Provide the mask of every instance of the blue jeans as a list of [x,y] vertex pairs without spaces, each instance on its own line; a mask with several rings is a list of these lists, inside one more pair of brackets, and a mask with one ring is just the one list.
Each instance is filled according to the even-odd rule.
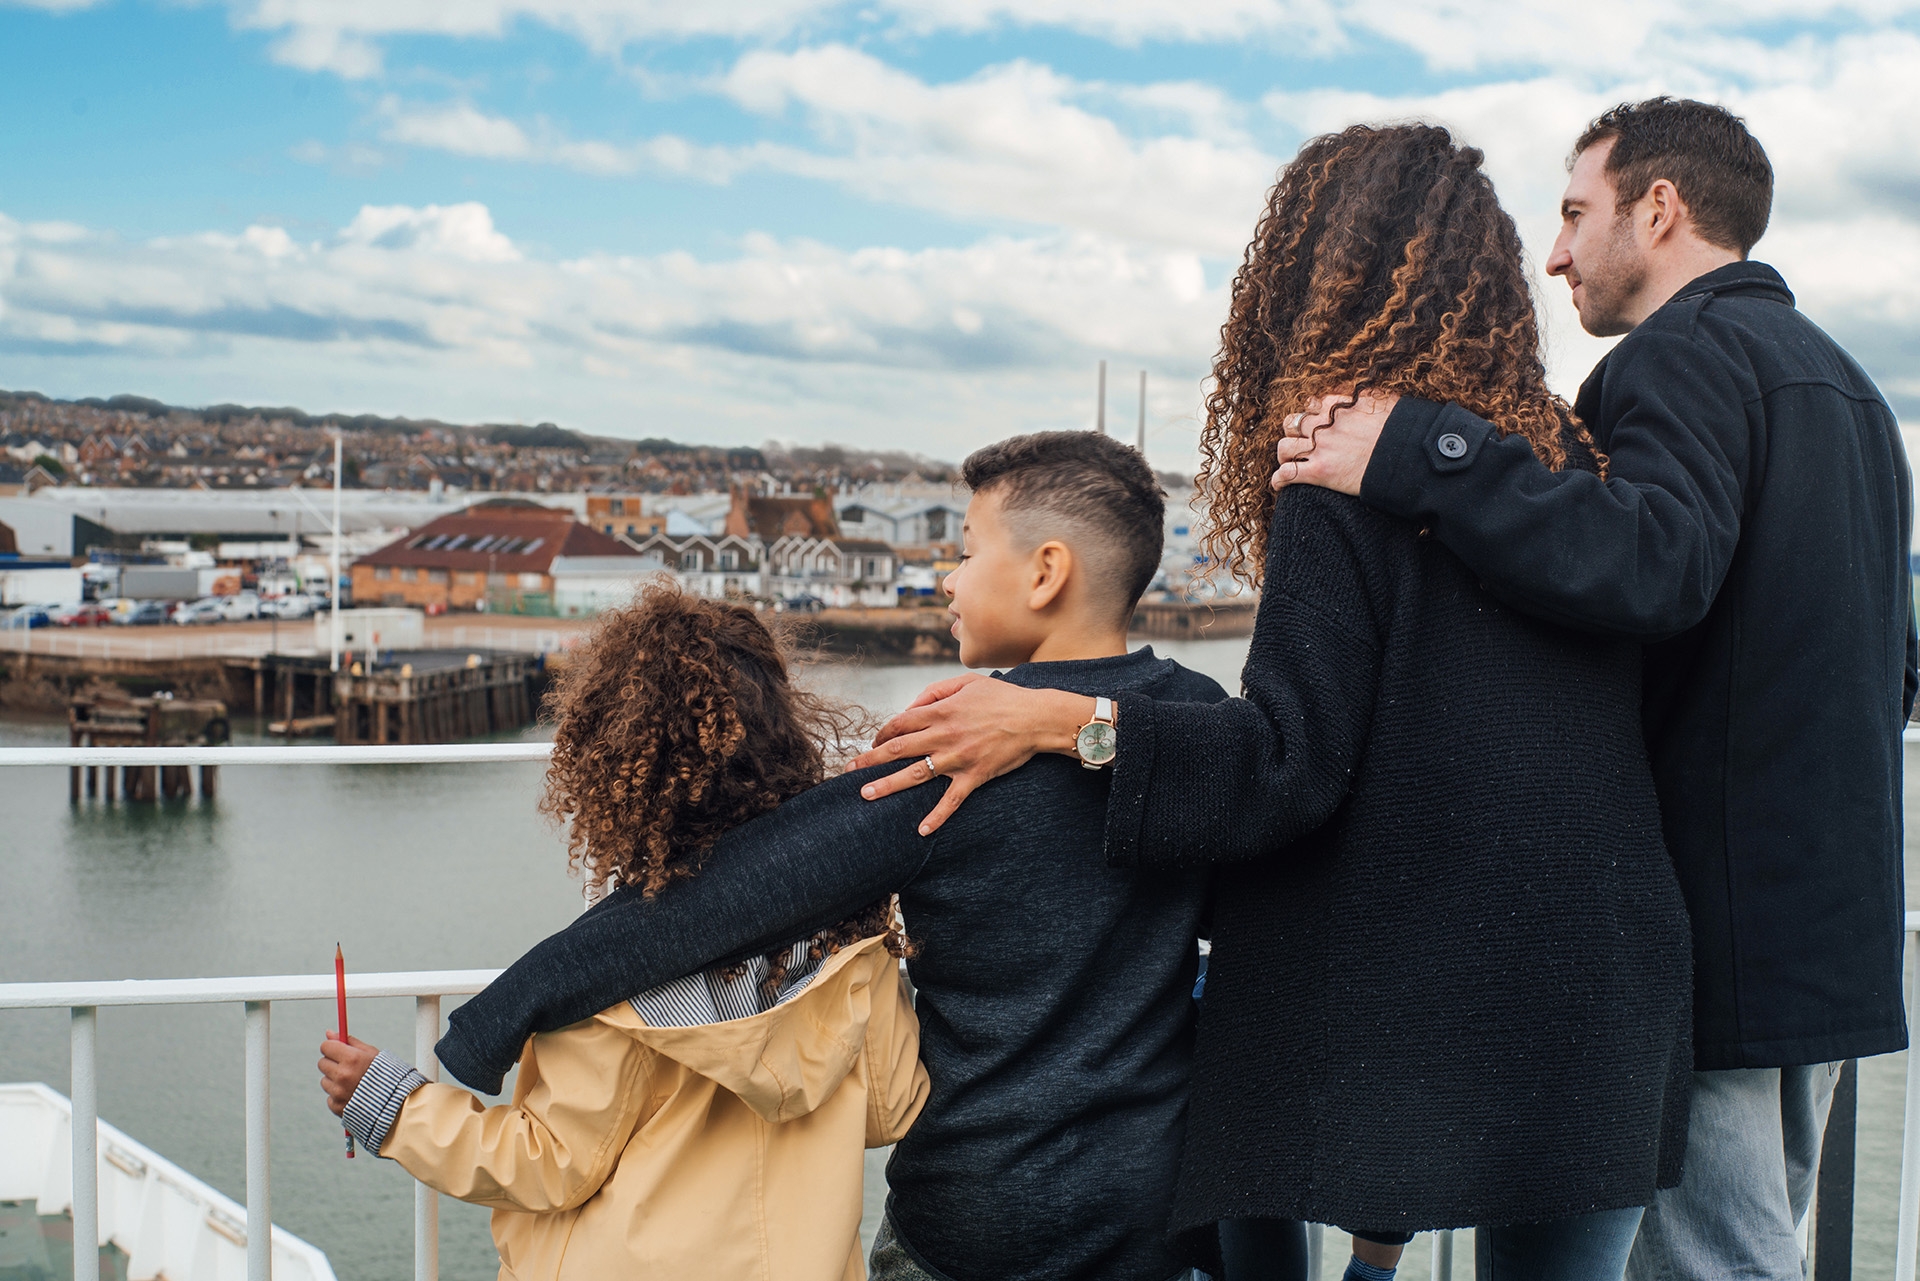
[[[1547,1222],[1475,1229],[1476,1281],[1620,1281],[1644,1211],[1637,1206]],[[1280,1220],[1246,1219],[1220,1222],[1221,1253],[1226,1266],[1220,1281],[1305,1281],[1307,1273],[1306,1233],[1303,1224]]]
[[1476,1281],[1621,1281],[1644,1211],[1638,1206],[1541,1223],[1477,1228],[1475,1234]]

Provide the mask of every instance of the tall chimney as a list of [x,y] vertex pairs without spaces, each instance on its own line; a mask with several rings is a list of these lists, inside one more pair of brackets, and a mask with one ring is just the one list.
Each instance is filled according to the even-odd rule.
[[1105,412],[1106,404],[1106,381],[1107,363],[1104,359],[1099,362],[1098,369],[1098,384],[1096,430],[1102,434],[1106,432]]
[[1138,431],[1137,449],[1144,456],[1146,440],[1147,400],[1147,374],[1146,370],[1140,370],[1140,381]]

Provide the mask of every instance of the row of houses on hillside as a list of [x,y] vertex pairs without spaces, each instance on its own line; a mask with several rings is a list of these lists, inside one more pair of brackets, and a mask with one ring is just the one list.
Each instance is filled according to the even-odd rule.
[[[725,493],[677,495],[595,493],[543,500],[495,499],[453,512],[429,522],[354,566],[354,598],[369,603],[587,614],[631,597],[636,577],[665,572],[695,593],[714,598],[815,599],[826,605],[884,607],[935,594],[943,574],[958,561],[966,497],[947,485],[870,485],[841,495],[763,492],[740,484]],[[1154,587],[1179,593],[1205,561],[1191,490],[1168,495],[1163,563]]]
[[[630,599],[640,578],[666,573],[700,596],[812,601],[831,606],[892,607],[906,597],[930,596],[957,553],[957,546],[936,543],[905,546],[843,532],[833,500],[825,495],[763,494],[736,486],[721,512],[708,496],[587,495],[581,521],[576,512],[520,499],[493,499],[438,518],[353,564],[353,599],[364,604],[584,615]],[[965,506],[952,498],[934,521],[922,506],[917,529],[957,529]],[[647,502],[654,497],[703,498],[677,506]]]

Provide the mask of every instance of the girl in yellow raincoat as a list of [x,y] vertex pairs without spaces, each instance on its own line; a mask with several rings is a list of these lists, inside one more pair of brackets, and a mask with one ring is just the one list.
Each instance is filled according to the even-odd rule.
[[[503,1279],[589,1281],[626,1277],[846,1281],[865,1277],[859,1246],[864,1148],[897,1141],[921,1109],[929,1087],[918,1057],[918,1027],[896,959],[907,950],[890,900],[765,955],[681,978],[526,1044],[511,1104],[487,1108],[469,1091],[429,1082],[408,1064],[356,1039],[325,1041],[320,1066],[330,1106],[366,1146],[442,1193],[491,1208]],[[568,824],[570,855],[594,890],[655,895],[677,878],[698,875],[702,856],[721,834],[819,781],[855,726],[848,712],[792,686],[783,650],[752,610],[657,588],[605,618],[589,643],[572,653],[551,700],[559,721],[542,809]]]

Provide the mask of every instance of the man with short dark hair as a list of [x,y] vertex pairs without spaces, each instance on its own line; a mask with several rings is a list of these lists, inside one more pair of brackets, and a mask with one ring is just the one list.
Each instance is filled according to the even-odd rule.
[[1773,171],[1740,119],[1716,105],[1660,98],[1606,112],[1578,140],[1549,271],[1568,280],[1584,329],[1626,336],[1584,382],[1574,408],[1610,459],[1610,477],[1545,470],[1526,441],[1453,405],[1363,394],[1352,408],[1324,399],[1289,424],[1274,482],[1323,484],[1424,525],[1515,607],[1564,624],[1645,639],[1644,726],[1660,795],[1664,834],[1687,898],[1694,935],[1696,1076],[1685,1180],[1648,1210],[1628,1275],[1639,1280],[1803,1277],[1795,1230],[1808,1208],[1838,1060],[1903,1049],[1902,729],[1913,708],[1916,646],[1907,545],[1913,510],[1906,457],[1893,414],[1859,365],[1797,310],[1781,276],[1746,255],[1767,226]]
[[931,793],[868,804],[860,795],[876,770],[836,777],[719,839],[699,875],[650,897],[621,889],[531,952],[451,1018],[439,1061],[465,1083],[492,1091],[529,1034],[567,1025],[667,980],[808,935],[873,899],[898,891],[916,956],[909,962],[931,1090],[924,1109],[888,1164],[891,1197],[872,1258],[875,1281],[1166,1281],[1188,1275],[1170,1248],[1166,1228],[1186,1113],[1198,944],[1210,884],[1205,873],[1110,870],[1102,853],[1114,739],[1112,703],[1125,691],[1173,702],[1222,702],[1216,682],[1126,643],[1133,607],[1160,562],[1164,496],[1143,457],[1102,434],[1057,432],[1015,438],[976,452],[963,467],[973,491],[964,532],[966,560],[945,582],[963,664],[1004,667],[1003,681],[1093,696],[1095,715],[1070,742],[1080,759],[1051,755],[1000,780],[930,839],[923,834]]

